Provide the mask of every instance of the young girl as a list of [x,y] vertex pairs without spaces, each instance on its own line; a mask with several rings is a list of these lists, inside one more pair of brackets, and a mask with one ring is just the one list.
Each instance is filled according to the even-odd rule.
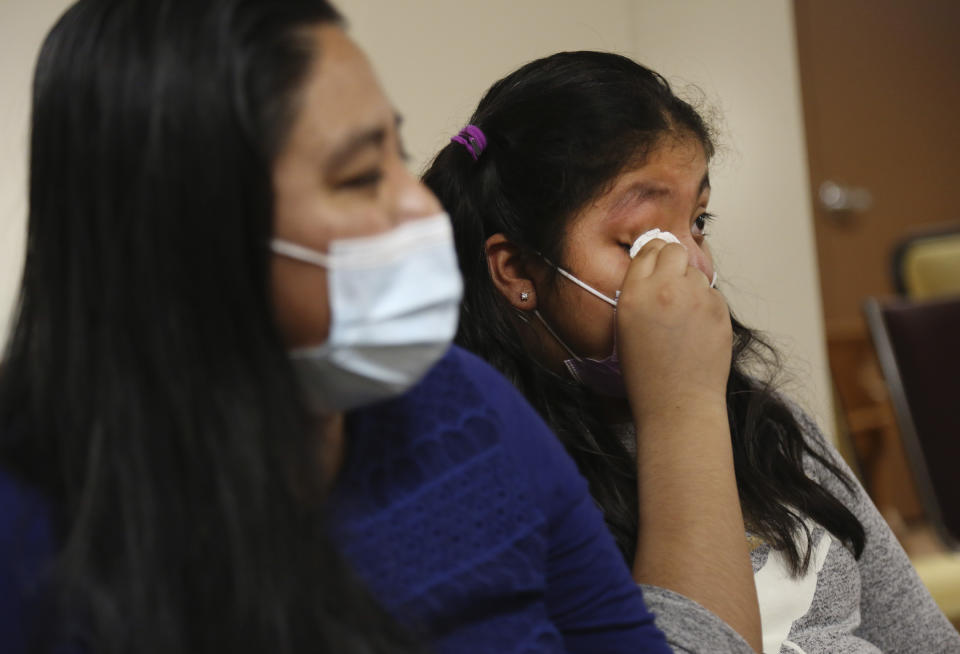
[[0,648],[4,652],[188,653],[439,652],[668,652],[571,460],[519,394],[487,365],[451,344],[462,290],[449,224],[433,196],[403,167],[395,115],[363,56],[341,30],[336,12],[321,0],[80,0],[55,25],[40,54],[34,91],[28,244],[18,315],[0,375]]
[[[708,127],[692,106],[676,97],[661,76],[619,55],[572,51],[533,61],[492,86],[465,128],[435,159],[424,178],[451,214],[466,288],[457,342],[488,360],[511,380],[544,417],[579,464],[622,552],[671,642],[681,642],[703,624],[702,638],[719,638],[730,629],[717,619],[700,622],[692,607],[678,605],[674,590],[698,601],[759,648],[743,618],[715,590],[737,573],[737,541],[749,550],[760,607],[764,652],[960,652],[960,638],[924,589],[901,548],[856,480],[810,420],[775,391],[770,381],[747,373],[776,356],[754,333],[729,316],[719,292],[712,288],[715,272],[706,239],[710,190],[708,166],[714,147]],[[677,549],[672,567],[662,564],[665,541]],[[669,233],[640,246],[637,238],[656,229]],[[742,515],[729,506],[731,488]]]

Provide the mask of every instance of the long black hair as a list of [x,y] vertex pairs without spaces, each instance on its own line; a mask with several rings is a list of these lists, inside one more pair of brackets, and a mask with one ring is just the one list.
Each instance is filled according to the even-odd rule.
[[[491,282],[485,255],[485,240],[499,232],[526,253],[540,253],[553,261],[563,262],[563,241],[568,221],[590,201],[603,193],[623,170],[639,165],[667,134],[693,137],[702,145],[708,160],[715,152],[709,125],[691,105],[675,95],[663,77],[623,56],[597,52],[565,52],[531,62],[491,86],[469,122],[483,130],[489,144],[476,162],[460,144],[451,144],[439,152],[423,177],[451,215],[466,288],[457,342],[488,360],[512,381],[545,418],[580,466],[626,560],[632,565],[637,537],[638,498],[635,462],[609,426],[595,398],[574,383],[544,368],[525,347],[519,331],[524,324]],[[739,494],[748,529],[785,553],[795,574],[806,569],[809,556],[804,515],[823,525],[860,555],[864,545],[864,529],[856,517],[833,495],[803,472],[803,455],[813,457],[850,487],[850,479],[806,441],[792,409],[775,393],[770,380],[759,380],[745,372],[758,362],[776,368],[776,352],[755,333],[733,319],[734,349],[727,390],[728,413]]]
[[27,251],[17,314],[0,376],[0,465],[45,495],[55,509],[59,551],[47,581],[61,629],[48,629],[48,645],[78,640],[97,653],[392,652],[413,650],[409,640],[352,576],[325,532],[317,449],[273,313],[268,250],[274,203],[270,169],[298,107],[298,89],[321,48],[308,28],[341,19],[324,0],[80,0],[61,17],[43,44],[36,71],[32,123]]

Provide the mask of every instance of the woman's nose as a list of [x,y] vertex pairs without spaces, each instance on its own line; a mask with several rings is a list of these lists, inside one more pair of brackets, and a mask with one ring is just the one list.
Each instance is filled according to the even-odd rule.
[[398,223],[430,216],[440,212],[442,208],[436,197],[422,182],[411,174],[405,168],[398,174],[396,191],[393,197],[394,206],[393,211]]

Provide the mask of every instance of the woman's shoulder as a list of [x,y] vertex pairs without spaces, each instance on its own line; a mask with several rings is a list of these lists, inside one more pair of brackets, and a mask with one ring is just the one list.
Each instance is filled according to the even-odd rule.
[[475,435],[484,449],[495,444],[505,445],[510,449],[542,446],[542,440],[556,441],[546,425],[513,385],[488,363],[477,356],[457,346],[452,346],[417,385],[400,397],[359,410],[353,418],[353,425],[363,424],[368,432],[375,422],[379,432],[392,431],[405,442],[451,437],[454,433]]
[[[348,471],[417,467],[420,484],[459,472],[464,478],[472,480],[494,460],[497,464],[480,477],[506,474],[512,487],[529,489],[539,496],[557,484],[579,486],[581,478],[559,442],[541,418],[509,381],[487,363],[466,350],[453,346],[419,383],[403,396],[353,412],[347,421],[351,440]],[[392,445],[388,448],[382,447],[385,440]]]
[[[509,383],[482,360],[454,345],[416,386],[401,396],[356,410],[348,415],[347,428],[349,440],[347,463],[340,473],[354,480],[372,475],[379,479],[387,477],[394,483],[409,477],[417,481],[408,491],[420,493],[433,483],[456,478],[464,485],[480,479],[490,485],[489,476],[499,476],[504,466],[515,466],[517,459],[510,453],[530,413],[535,415]],[[523,476],[510,475],[514,485],[522,485]],[[400,473],[417,469],[416,476]]]
[[454,432],[469,431],[470,427],[485,426],[489,436],[502,430],[501,418],[505,404],[515,400],[516,391],[486,363],[463,349],[453,345],[416,385],[403,395],[355,410],[349,416],[348,421],[352,438],[365,441],[373,434],[375,442],[382,434],[390,434],[395,445],[402,448],[401,443],[416,446],[417,441],[441,439]]
[[510,424],[491,406],[486,392],[495,392],[499,381],[481,361],[453,347],[417,386],[403,396],[352,412],[348,418],[348,455],[330,504],[334,536],[363,581],[389,610],[410,617],[428,631],[448,630],[453,641],[468,635],[476,651],[505,651],[511,627],[497,611],[478,612],[474,604],[479,596],[504,605],[515,602],[512,619],[525,629],[542,624],[543,606],[537,594],[545,592],[546,520],[534,502],[526,475],[521,474],[506,446],[510,439]]
[[437,375],[431,382],[439,386],[456,386],[462,389],[463,406],[479,403],[485,413],[495,424],[506,448],[523,462],[534,460],[557,459],[553,465],[562,469],[566,475],[574,466],[559,441],[543,419],[506,377],[487,362],[471,352],[454,345],[446,356],[430,375]]
[[416,388],[418,392],[431,391],[437,387],[448,387],[452,385],[467,385],[481,392],[482,401],[486,404],[497,406],[502,402],[515,403],[520,399],[520,394],[501,374],[488,363],[476,355],[454,344]]

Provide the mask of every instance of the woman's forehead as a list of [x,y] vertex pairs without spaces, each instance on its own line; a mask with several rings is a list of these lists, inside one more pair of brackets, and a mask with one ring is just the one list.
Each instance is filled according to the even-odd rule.
[[312,150],[325,153],[332,152],[358,134],[378,129],[389,129],[395,122],[395,115],[366,57],[341,28],[331,25],[324,25],[314,28],[317,55],[302,85],[296,114],[290,134],[291,146],[308,147]]

